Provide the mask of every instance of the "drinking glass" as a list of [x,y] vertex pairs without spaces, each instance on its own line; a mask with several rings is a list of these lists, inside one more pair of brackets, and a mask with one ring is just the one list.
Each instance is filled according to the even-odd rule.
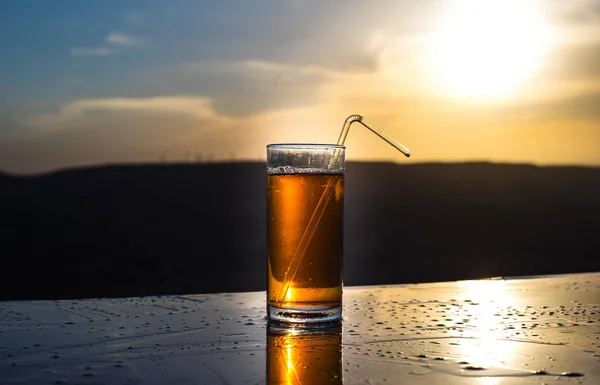
[[321,144],[272,144],[267,146],[267,309],[270,320],[299,323],[314,323],[340,320],[342,313],[342,291],[344,180],[345,147],[341,145]]

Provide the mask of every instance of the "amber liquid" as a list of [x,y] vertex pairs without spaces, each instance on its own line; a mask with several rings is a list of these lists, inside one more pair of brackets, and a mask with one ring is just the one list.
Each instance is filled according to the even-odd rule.
[[[267,293],[268,305],[280,308],[315,310],[340,307],[342,298],[343,214],[344,175],[331,174],[289,174],[268,176],[268,201],[267,205],[268,225],[268,239],[267,250],[268,284]],[[300,242],[324,192],[326,201],[322,215],[304,253],[299,248]]]
[[339,385],[343,384],[342,368],[341,334],[314,335],[271,335],[267,337],[268,342],[267,359],[267,385],[286,384],[308,384],[315,385],[334,384]]

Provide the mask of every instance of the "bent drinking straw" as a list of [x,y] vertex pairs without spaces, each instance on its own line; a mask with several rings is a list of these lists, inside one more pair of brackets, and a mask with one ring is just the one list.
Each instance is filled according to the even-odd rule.
[[[293,257],[284,275],[283,284],[278,294],[276,301],[276,305],[280,308],[283,303],[287,293],[298,271],[307,249],[323,215],[334,190],[337,179],[332,178],[328,182],[322,195],[311,217],[296,249]],[[411,154],[411,150],[396,141],[381,131],[377,130],[372,124],[363,118],[363,116],[354,114],[348,117],[345,121],[336,145],[343,145],[345,141],[352,123],[358,122],[370,130],[409,158]],[[340,154],[340,149],[335,149],[334,155],[328,167],[329,169],[333,169],[338,165]]]
[[371,123],[366,120],[360,115],[350,115],[345,121],[337,143],[339,145],[343,145],[348,134],[351,123],[358,122],[364,126],[401,152],[407,157],[410,157],[412,151],[405,146],[397,142],[393,139],[381,131],[377,130]]

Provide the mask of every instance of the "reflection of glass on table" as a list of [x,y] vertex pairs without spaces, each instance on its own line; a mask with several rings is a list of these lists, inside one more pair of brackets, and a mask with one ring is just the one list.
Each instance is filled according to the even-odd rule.
[[342,384],[342,343],[341,325],[318,330],[312,329],[303,331],[298,329],[291,329],[279,328],[270,323],[268,327],[267,344],[267,385],[282,384]]

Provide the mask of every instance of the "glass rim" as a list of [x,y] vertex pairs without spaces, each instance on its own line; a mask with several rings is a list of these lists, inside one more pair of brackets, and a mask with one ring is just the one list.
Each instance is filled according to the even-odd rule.
[[338,149],[343,150],[346,148],[344,145],[332,144],[326,144],[304,143],[276,143],[274,144],[268,144],[266,149],[307,149],[305,150],[314,149]]

